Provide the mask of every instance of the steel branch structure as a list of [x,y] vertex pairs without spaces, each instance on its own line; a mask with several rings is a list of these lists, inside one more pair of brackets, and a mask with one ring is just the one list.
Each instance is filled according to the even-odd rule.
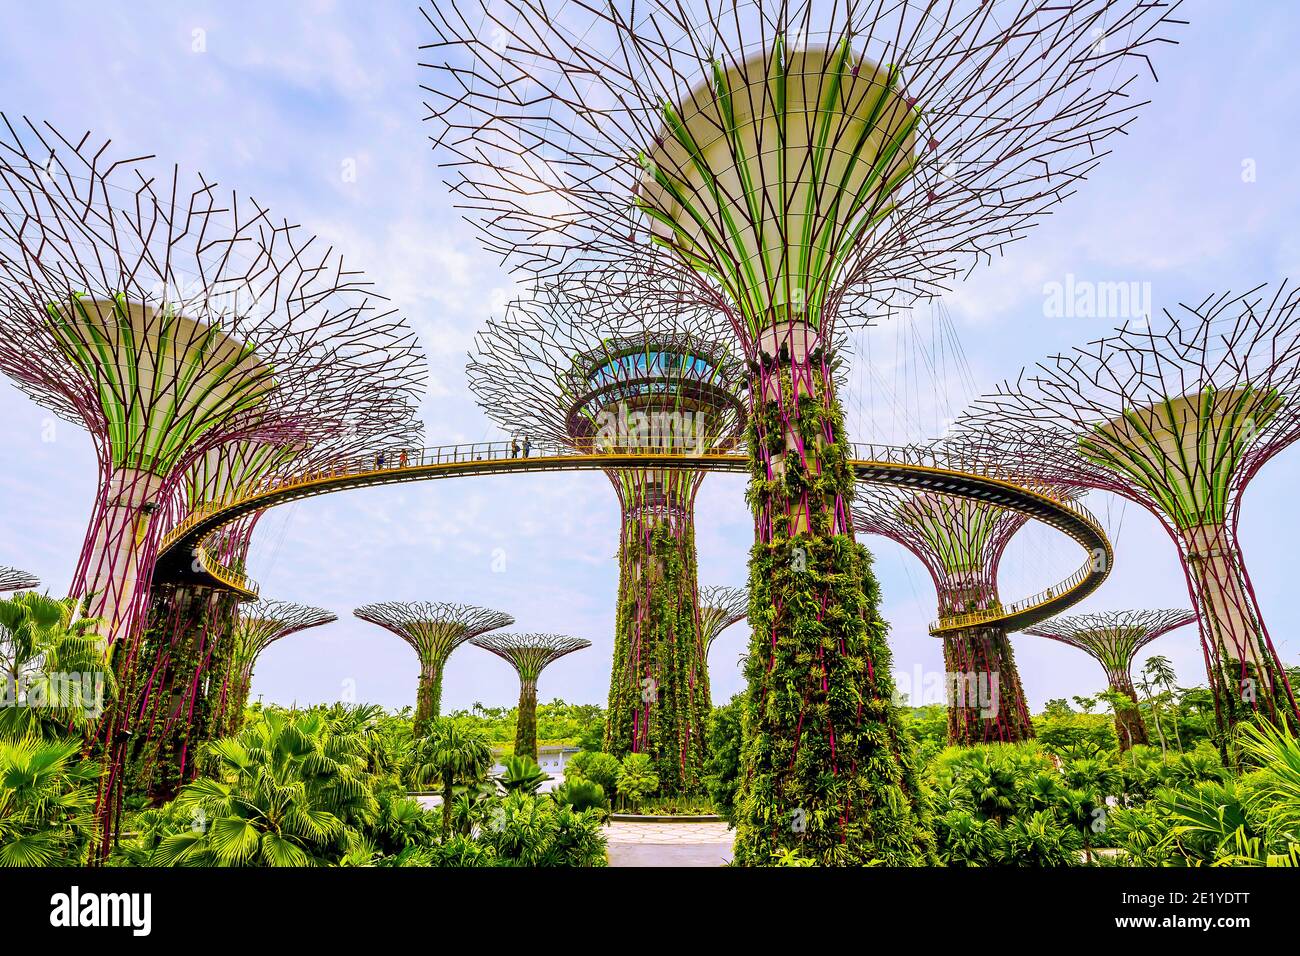
[[542,671],[553,662],[570,653],[590,647],[590,642],[583,639],[554,634],[532,633],[522,634],[504,633],[487,635],[473,639],[471,643],[508,661],[517,671],[520,681],[520,694],[517,713],[517,725],[514,754],[537,759],[537,682]]
[[0,150],[0,366],[36,401],[89,430],[99,455],[101,487],[72,589],[77,596],[93,595],[91,613],[108,621],[111,641],[135,636],[146,599],[159,524],[152,519],[191,464],[213,447],[234,440],[314,442],[335,437],[361,406],[412,403],[425,372],[411,331],[328,246],[252,202],[221,193],[213,182],[149,164],[150,157],[113,157],[109,143],[65,136],[50,126],[2,119]]
[[1242,719],[1257,712],[1274,721],[1300,726],[1295,696],[1266,628],[1243,561],[1237,534],[1241,497],[1250,480],[1265,462],[1300,436],[1300,291],[1283,282],[1273,287],[1262,285],[1244,294],[1215,295],[1165,314],[1159,323],[1128,324],[1106,337],[1050,359],[977,401],[956,427],[957,434],[973,429],[992,435],[1011,464],[1046,481],[1061,481],[1111,491],[1139,503],[1157,517],[1177,545],[1193,604],[1198,613],[1203,650],[1222,734]]
[[633,279],[693,286],[693,296],[727,310],[747,343],[794,312],[823,336],[830,321],[867,319],[841,308],[846,298],[862,294],[881,308],[929,291],[1017,239],[1099,164],[1105,139],[1126,129],[1139,110],[1134,79],[1151,68],[1150,52],[1169,40],[1176,2],[960,2],[731,3],[654,0],[627,8],[565,0],[481,0],[477,3],[425,7],[433,38],[423,47],[436,76],[426,87],[434,142],[455,190],[490,249],[537,276],[639,263]]
[[1132,664],[1138,652],[1157,637],[1197,620],[1197,616],[1193,611],[1181,609],[1163,610],[1132,610],[1082,614],[1055,618],[1026,629],[1023,633],[1053,639],[1084,651],[1098,661],[1105,670],[1110,691],[1125,696],[1132,702],[1131,706],[1115,706],[1114,711],[1117,739],[1122,750],[1137,744],[1147,744],[1149,739],[1145,725],[1141,717],[1131,675]]
[[148,701],[140,697],[153,663],[139,659],[140,637],[163,523],[155,518],[193,465],[210,450],[232,441],[309,444],[333,440],[355,420],[414,406],[425,368],[411,331],[327,245],[250,201],[225,193],[207,179],[150,163],[151,157],[115,156],[110,143],[63,135],[52,127],[0,116],[0,367],[37,402],[88,429],[97,451],[101,481],[71,592],[90,599],[90,613],[104,620],[119,677],[119,698],[101,721],[100,736],[110,768],[102,781],[98,812],[103,826],[96,859],[105,856],[119,805],[126,746]]
[[713,643],[723,630],[746,618],[748,609],[748,593],[745,589],[720,586],[709,586],[701,589],[698,610],[698,629],[702,651],[704,685],[702,689],[702,699],[711,705],[711,674],[707,665],[709,652]]
[[20,590],[30,590],[39,587],[39,579],[34,575],[18,569],[6,566],[0,566],[0,592]]
[[[1135,0],[1018,0],[1010,3],[786,2],[763,4],[654,0],[628,7],[564,0],[479,0],[479,4],[429,7],[433,142],[486,246],[531,275],[583,274],[593,294],[623,305],[659,300],[710,305],[725,314],[750,363],[751,498],[759,537],[750,568],[755,631],[749,665],[744,779],[738,801],[737,862],[762,864],[793,846],[823,863],[916,863],[931,859],[904,735],[890,704],[889,650],[877,620],[866,554],[853,542],[843,417],[827,368],[836,325],[861,324],[925,294],[1019,238],[1099,163],[1102,141],[1129,125],[1138,107],[1134,80],[1155,45],[1167,41],[1173,5]],[[784,824],[793,813],[811,824],[797,833]]]
[[700,589],[699,613],[700,621],[700,635],[707,655],[713,643],[724,630],[746,618],[748,611],[748,594],[745,589],[725,586],[707,586]]
[[[1028,521],[1028,516],[985,502],[941,493],[882,486],[862,486],[853,514],[859,532],[882,535],[906,547],[925,565],[937,590],[939,619],[1000,608],[997,581],[998,566],[1011,537]],[[975,625],[942,632],[948,691],[948,738],[950,744],[1012,742],[1033,738],[1033,726],[1010,642],[1003,627]]]
[[654,456],[715,454],[736,448],[744,422],[744,365],[718,340],[719,318],[705,309],[637,310],[592,307],[581,288],[551,285],[511,304],[501,320],[490,320],[478,336],[468,369],[470,384],[484,410],[506,430],[584,453],[645,454],[647,466],[606,469],[621,505],[620,578],[605,746],[609,753],[649,752],[667,793],[694,789],[701,784],[709,702],[706,648],[697,627],[698,588],[693,505],[704,471],[653,466]]
[[431,720],[439,716],[444,668],[451,654],[464,643],[486,632],[511,625],[516,620],[510,614],[470,605],[439,602],[388,602],[363,606],[353,611],[356,617],[378,625],[399,636],[416,651],[421,663],[415,717],[416,732],[422,734]]
[[339,620],[335,614],[326,610],[300,604],[263,599],[240,608],[229,651],[225,658],[220,680],[214,688],[219,703],[214,712],[222,736],[237,732],[242,723],[250,692],[254,667],[261,653],[272,644],[288,636],[310,628],[321,626]]

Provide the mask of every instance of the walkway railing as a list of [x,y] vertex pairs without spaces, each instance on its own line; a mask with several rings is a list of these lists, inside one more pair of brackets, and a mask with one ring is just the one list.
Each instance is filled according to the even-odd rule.
[[234,590],[256,599],[259,594],[259,586],[246,573],[220,561],[206,548],[200,544],[194,551],[194,557],[202,571]]
[[[718,447],[705,439],[693,445],[658,445],[615,441],[593,442],[589,448],[547,441],[504,441],[454,444],[404,449],[388,449],[369,455],[354,456],[294,474],[266,477],[234,490],[193,510],[164,536],[161,549],[164,553],[214,516],[237,509],[253,510],[253,501],[264,501],[267,507],[301,489],[338,483],[348,487],[365,483],[350,480],[375,476],[382,484],[390,474],[396,480],[436,477],[439,471],[466,474],[465,465],[487,473],[589,467],[666,467],[745,471],[748,456],[743,446]],[[1068,605],[1094,589],[1107,574],[1112,553],[1099,520],[1081,505],[1006,468],[931,445],[891,445],[851,443],[848,451],[859,472],[870,474],[873,465],[909,473],[909,485],[955,494],[972,493],[971,484],[982,483],[981,494],[1001,504],[1002,490],[1010,507],[1039,501],[1035,516],[1074,537],[1084,548],[1096,547],[1086,564],[1064,581],[1029,597],[1000,607],[943,617],[931,624],[932,633],[1009,620],[1055,603]],[[258,587],[241,572],[221,565],[200,544],[194,551],[204,570],[229,587],[256,595]],[[989,491],[990,481],[1004,487]],[[1073,517],[1074,523],[1062,519],[1063,513]],[[1070,594],[1086,587],[1076,598]]]
[[1090,560],[1063,581],[1034,595],[1006,604],[1000,604],[996,607],[950,615],[945,615],[930,623],[931,634],[947,631],[996,623],[1046,606],[1077,588],[1099,571],[1096,560]]

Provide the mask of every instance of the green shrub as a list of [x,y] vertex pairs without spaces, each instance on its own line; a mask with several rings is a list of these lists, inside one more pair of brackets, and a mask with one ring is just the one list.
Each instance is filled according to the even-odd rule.
[[1034,717],[1033,722],[1037,741],[1046,749],[1055,752],[1071,746],[1089,743],[1105,751],[1118,750],[1118,742],[1115,734],[1113,717],[1106,715],[1071,713],[1062,713],[1058,711]]
[[584,779],[576,779],[565,783],[552,792],[552,796],[558,802],[579,811],[592,809],[607,810],[609,804],[602,787],[592,781]]
[[617,779],[620,768],[619,760],[611,754],[584,751],[575,755],[565,766],[566,779],[586,779],[601,786],[607,795],[613,797],[617,788]]
[[542,784],[551,779],[530,756],[512,756],[505,759],[503,772],[496,778],[506,792],[518,791],[531,794],[537,793]]
[[660,779],[653,769],[652,761],[649,755],[644,753],[629,753],[623,758],[616,781],[619,797],[635,811],[644,798],[652,794],[659,788]]
[[736,694],[726,705],[712,709],[708,724],[708,754],[705,765],[705,787],[713,806],[729,823],[733,822],[734,801],[740,778],[740,759],[742,743],[741,714],[743,703],[741,694]]
[[14,740],[0,740],[0,866],[46,867],[79,865],[84,862],[94,827],[92,810],[99,771],[97,764],[79,759],[81,743],[78,739],[56,740],[40,739],[33,734]]
[[497,866],[556,867],[587,867],[607,865],[606,843],[602,830],[602,814],[595,810],[578,811],[549,798],[515,792],[506,795],[493,811],[490,821],[478,839],[494,851]]

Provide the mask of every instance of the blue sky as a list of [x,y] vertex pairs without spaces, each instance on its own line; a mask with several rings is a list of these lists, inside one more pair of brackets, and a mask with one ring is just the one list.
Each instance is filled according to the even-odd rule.
[[[111,139],[126,155],[149,153],[203,173],[327,238],[370,274],[419,331],[433,371],[423,415],[430,444],[499,437],[464,385],[465,354],[478,325],[511,295],[511,280],[477,245],[451,204],[425,138],[417,47],[426,37],[415,3],[47,3],[9,10],[0,40],[0,110]],[[1106,333],[1111,320],[1048,316],[1044,286],[1067,280],[1149,283],[1155,308],[1300,274],[1300,194],[1295,161],[1300,142],[1300,64],[1293,55],[1300,13],[1289,3],[1214,4],[1185,3],[1180,47],[1158,50],[1159,84],[1143,90],[1153,101],[1089,182],[1004,259],[978,273],[946,298],[974,384],[982,389],[1047,355]],[[559,631],[590,639],[594,647],[554,664],[541,679],[541,696],[602,703],[607,692],[616,582],[617,504],[606,478],[593,474],[461,479],[337,494],[276,509],[263,519],[250,562],[265,596],[330,607],[341,621],[285,640],[262,656],[253,693],[281,703],[353,699],[398,706],[415,700],[415,653],[391,635],[351,617],[351,608],[376,600],[447,600],[482,604],[514,613],[520,630]],[[90,440],[0,380],[0,421],[9,448],[0,476],[0,561],[36,572],[54,593],[67,588],[83,536],[96,478]],[[915,344],[927,342],[928,318],[910,328],[885,325],[861,335],[847,406],[853,440],[919,438],[968,397],[968,386],[919,366]],[[1300,479],[1300,456],[1290,449],[1268,464],[1245,497],[1240,539],[1274,639],[1288,663],[1300,661],[1292,544],[1300,528],[1293,490]],[[1153,519],[1133,505],[1096,493],[1086,503],[1107,521],[1117,545],[1116,571],[1079,610],[1185,605],[1189,601],[1172,545]],[[894,544],[872,538],[901,683],[942,670],[939,642],[925,632],[936,604],[921,564]],[[739,476],[712,476],[703,485],[697,508],[701,583],[742,585],[752,529]],[[1095,692],[1104,682],[1099,668],[1079,652],[1047,640],[1019,637],[1014,640],[1024,683],[1035,710],[1048,698]],[[1074,544],[1032,527],[1016,537],[1004,563],[1002,595],[1010,599],[1040,590],[1081,563]],[[451,658],[443,707],[513,703],[518,684],[507,664],[468,646]],[[710,663],[715,697],[721,701],[739,689],[746,630],[737,625],[715,644]],[[1204,679],[1195,630],[1185,627],[1150,648],[1171,657],[1184,684]]]

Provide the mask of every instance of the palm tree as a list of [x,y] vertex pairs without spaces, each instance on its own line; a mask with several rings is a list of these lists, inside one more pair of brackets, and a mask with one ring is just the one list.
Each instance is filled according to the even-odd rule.
[[79,760],[80,741],[75,739],[56,741],[29,735],[16,740],[0,740],[0,866],[44,867],[82,864],[94,827],[93,808],[98,768],[92,763]]
[[214,741],[207,746],[216,771],[183,787],[175,804],[191,816],[191,829],[163,838],[152,858],[155,865],[302,866],[366,857],[358,829],[375,818],[378,807],[369,785],[365,753],[360,739],[367,731],[349,719],[315,710],[297,714],[269,711],[237,736]]
[[423,785],[431,781],[440,782],[442,792],[442,835],[444,842],[450,838],[454,790],[457,784],[476,784],[485,778],[493,762],[492,751],[484,735],[476,728],[451,718],[435,719],[428,733],[416,743],[414,778],[417,785]]
[[6,707],[0,715],[0,730],[13,740],[31,732],[58,737],[68,728],[81,728],[98,716],[106,699],[116,689],[106,643],[95,631],[101,620],[84,616],[83,609],[74,598],[56,599],[34,592],[22,592],[0,602],[0,662],[7,691],[17,699],[18,690],[25,690],[23,706]]
[[[1162,699],[1172,699],[1176,676],[1171,663],[1167,657],[1160,655],[1154,655],[1145,662],[1142,672],[1145,684],[1148,679],[1153,684],[1162,690]],[[1177,749],[1181,753],[1183,749],[1179,732],[1177,716],[1175,711],[1173,725]],[[1157,725],[1159,729],[1159,711],[1156,709]],[[1158,707],[1158,702],[1153,702],[1153,709]]]

